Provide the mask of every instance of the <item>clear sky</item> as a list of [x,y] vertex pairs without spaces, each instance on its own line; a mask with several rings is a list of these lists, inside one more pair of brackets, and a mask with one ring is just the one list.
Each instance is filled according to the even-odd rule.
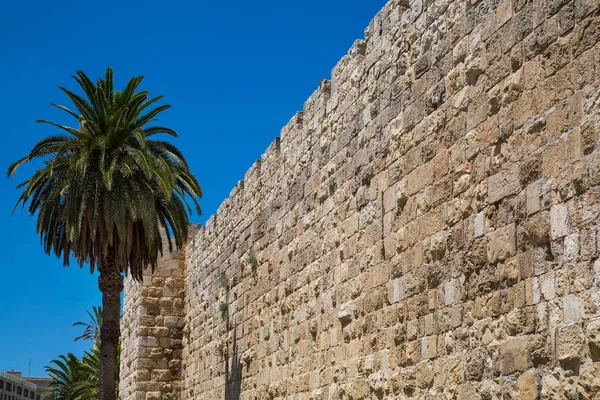
[[156,95],[164,94],[173,108],[164,113],[160,123],[178,130],[180,138],[174,141],[184,152],[203,189],[202,217],[194,216],[193,221],[203,223],[217,208],[238,181],[315,89],[322,78],[329,78],[331,69],[363,33],[370,20],[385,4],[385,0],[323,0],[135,1],[32,0],[4,2],[0,15],[0,73],[3,81],[0,98],[3,137],[7,139],[1,147],[0,204],[0,238],[3,248],[0,267],[0,370],[19,369],[27,373],[30,358],[32,375],[44,375],[44,365],[60,354],[71,352],[79,354],[90,345],[72,342],[79,332],[71,323],[86,318],[86,310],[101,303],[96,277],[75,267],[63,268],[60,261],[44,254],[35,233],[35,221],[22,210],[10,215],[17,196],[16,186],[32,171],[24,167],[14,179],[5,178],[6,166],[27,152],[36,141],[56,131],[35,123],[36,118],[72,122],[47,104],[54,102],[71,106],[56,85],[77,89],[70,75],[80,69],[95,79],[110,65],[115,69],[115,79],[118,86],[135,74],[147,77],[141,86]]

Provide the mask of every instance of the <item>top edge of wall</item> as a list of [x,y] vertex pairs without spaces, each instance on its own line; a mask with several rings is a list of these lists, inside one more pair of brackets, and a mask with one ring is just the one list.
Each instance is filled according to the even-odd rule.
[[297,111],[280,131],[280,135],[275,138],[265,151],[246,172],[243,179],[237,182],[227,198],[223,200],[217,211],[208,218],[205,225],[202,225],[191,241],[205,233],[209,233],[216,222],[227,211],[232,199],[249,187],[248,181],[261,174],[261,165],[273,156],[278,157],[287,150],[287,144],[295,138],[303,127],[304,122],[314,117],[315,105],[318,101],[328,101],[335,93],[342,75],[351,63],[358,64],[363,63],[369,51],[368,41],[379,38],[383,34],[381,22],[386,14],[392,10],[399,8],[410,8],[412,4],[421,4],[421,0],[405,0],[389,0],[372,19],[364,31],[364,38],[356,40],[345,55],[341,58],[331,71],[331,79],[324,79],[318,83],[317,87],[304,103],[302,111]]

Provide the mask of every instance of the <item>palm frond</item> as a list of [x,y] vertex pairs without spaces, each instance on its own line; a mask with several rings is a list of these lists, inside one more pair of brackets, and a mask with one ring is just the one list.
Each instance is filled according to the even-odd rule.
[[9,166],[7,174],[12,177],[21,165],[37,159],[43,160],[41,166],[19,187],[21,194],[16,204],[26,206],[29,213],[37,216],[37,230],[45,251],[63,259],[65,266],[73,259],[81,266],[87,263],[93,271],[98,263],[113,253],[121,271],[129,271],[137,279],[141,279],[143,268],[156,266],[158,257],[162,250],[161,230],[169,235],[176,247],[181,247],[187,237],[188,214],[193,202],[196,212],[200,212],[198,200],[201,196],[200,187],[181,151],[171,143],[147,138],[157,134],[178,135],[173,129],[161,126],[144,127],[171,106],[161,105],[152,108],[163,96],[149,97],[149,92],[137,90],[144,77],[131,78],[122,91],[115,91],[113,69],[107,69],[106,74],[95,82],[80,70],[73,77],[84,95],[59,87],[75,105],[75,110],[52,103],[56,107],[78,119],[80,125],[77,129],[46,120],[38,121],[65,131],[66,135],[55,135],[38,142],[27,156],[19,159]]

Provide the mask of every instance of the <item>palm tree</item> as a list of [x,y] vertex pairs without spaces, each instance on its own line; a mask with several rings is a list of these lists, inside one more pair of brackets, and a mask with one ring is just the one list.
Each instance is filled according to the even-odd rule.
[[[95,347],[89,352],[85,352],[83,357],[79,365],[80,370],[79,374],[83,379],[73,383],[70,389],[70,392],[74,400],[98,400],[100,392],[100,368],[101,360],[99,348]],[[116,397],[118,397],[118,390],[116,393]]]
[[45,367],[46,371],[53,380],[53,381],[44,397],[56,400],[97,400],[99,397],[100,387],[99,383],[101,358],[99,349],[96,347],[90,352],[85,352],[81,360],[71,353],[66,356],[62,355],[56,360],[52,360],[51,365]]
[[84,326],[84,332],[79,336],[74,339],[74,341],[85,340],[89,340],[93,341],[95,345],[100,342],[100,334],[102,322],[102,307],[98,306],[93,306],[92,311],[94,312],[87,311],[87,313],[90,321],[86,322],[79,321],[74,323],[73,326]]
[[48,393],[54,400],[72,400],[71,388],[78,382],[82,381],[83,377],[80,365],[81,362],[74,354],[71,353],[59,356],[59,358],[51,361],[51,365],[45,367],[46,371],[53,380]]
[[102,295],[102,308],[100,386],[100,400],[114,400],[116,392],[117,351],[120,335],[120,293],[123,288],[123,274],[128,273],[139,282],[146,266],[156,267],[159,254],[163,251],[161,229],[166,233],[169,250],[182,247],[188,235],[188,214],[193,212],[188,202],[189,197],[198,213],[201,190],[184,157],[176,147],[168,142],[151,138],[157,134],[177,135],[174,130],[161,126],[146,126],[169,105],[151,107],[164,96],[149,98],[149,91],[136,91],[143,77],[132,78],[121,92],[113,89],[113,69],[107,68],[105,77],[94,84],[83,71],[78,71],[74,77],[85,96],[60,88],[76,106],[76,112],[58,104],[51,104],[77,119],[78,127],[74,128],[44,120],[37,121],[57,128],[65,133],[50,136],[38,142],[26,156],[13,163],[8,169],[8,175],[13,176],[20,165],[39,158],[44,162],[19,188],[23,189],[16,205],[28,206],[30,215],[37,214],[37,230],[46,253],[53,253],[67,265],[73,257],[81,268],[88,263],[92,273],[96,267],[99,272],[98,284]]

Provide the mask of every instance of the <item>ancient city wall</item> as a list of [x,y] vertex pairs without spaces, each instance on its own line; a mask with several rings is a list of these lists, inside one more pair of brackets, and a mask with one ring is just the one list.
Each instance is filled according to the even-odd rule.
[[[145,271],[142,284],[129,278],[125,279],[124,312],[121,323],[121,365],[119,391],[121,399],[136,400],[173,400],[181,398],[181,385],[182,341],[184,322],[185,281],[186,277],[185,252],[174,251],[173,253],[166,251],[155,273],[149,270]],[[198,230],[198,226],[192,226],[190,231],[194,236]],[[168,250],[168,241],[163,237],[163,249]]]
[[[122,392],[123,399],[514,399],[600,399],[600,198],[600,16],[598,0],[404,0],[391,0],[371,23],[363,39],[356,43],[288,125],[189,244],[177,271],[184,289],[177,292],[178,330],[158,345],[149,339],[167,322],[161,315],[175,308],[175,298],[162,304],[166,281],[149,277],[140,289],[127,285]],[[181,351],[171,365],[163,353]],[[157,309],[142,304],[158,297]],[[149,353],[159,352],[153,365]]]

